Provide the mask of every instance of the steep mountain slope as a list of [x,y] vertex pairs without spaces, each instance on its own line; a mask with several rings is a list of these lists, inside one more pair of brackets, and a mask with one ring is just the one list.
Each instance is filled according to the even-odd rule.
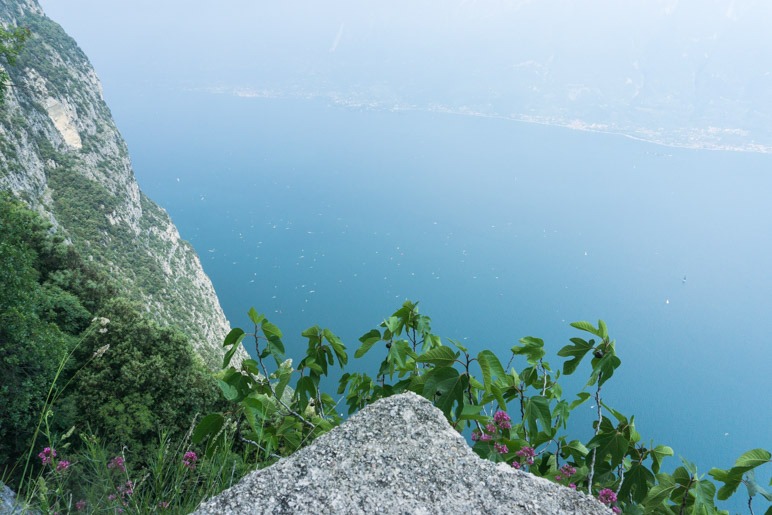
[[177,326],[190,337],[192,345],[210,367],[217,367],[222,354],[221,342],[229,327],[213,288],[193,248],[182,239],[167,213],[142,193],[134,177],[126,145],[115,125],[103,98],[100,82],[85,55],[59,25],[47,18],[36,0],[0,0],[0,23],[5,27],[27,26],[32,34],[15,66],[5,66],[12,80],[5,103],[0,108],[0,189],[9,190],[46,216],[83,254],[115,278],[128,296],[142,302],[160,323]]

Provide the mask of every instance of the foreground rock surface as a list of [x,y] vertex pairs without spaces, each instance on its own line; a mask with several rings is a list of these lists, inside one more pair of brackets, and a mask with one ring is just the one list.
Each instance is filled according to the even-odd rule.
[[35,511],[25,510],[20,502],[16,498],[16,494],[0,480],[0,514],[7,515],[13,515],[25,513],[38,513]]
[[238,484],[202,504],[195,513],[204,514],[245,513],[381,513],[418,514],[441,513],[610,514],[611,510],[588,496],[501,464],[496,464],[479,458],[456,431],[448,424],[443,414],[424,398],[410,392],[378,401],[302,450],[268,468],[249,474]]

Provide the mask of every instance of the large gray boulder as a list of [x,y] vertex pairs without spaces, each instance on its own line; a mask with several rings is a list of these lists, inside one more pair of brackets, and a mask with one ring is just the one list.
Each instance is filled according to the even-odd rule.
[[238,484],[202,504],[195,514],[256,513],[294,514],[299,513],[330,514],[365,513],[400,514],[459,513],[586,514],[610,514],[611,510],[588,496],[502,464],[496,464],[479,458],[456,431],[448,423],[442,413],[424,398],[410,392],[381,400],[369,406],[307,447],[267,468],[250,473]]

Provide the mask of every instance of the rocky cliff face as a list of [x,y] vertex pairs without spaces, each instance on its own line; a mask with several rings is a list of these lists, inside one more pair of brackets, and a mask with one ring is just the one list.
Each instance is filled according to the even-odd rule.
[[564,514],[605,515],[613,513],[608,507],[582,493],[515,469],[505,463],[496,464],[479,458],[456,431],[449,425],[442,412],[424,398],[411,392],[382,399],[367,407],[307,447],[269,467],[249,474],[238,484],[202,504],[195,513],[199,515],[229,513],[254,514],[262,513],[283,514],[307,513],[456,514],[480,513],[491,514]]
[[29,27],[32,34],[15,66],[6,66],[11,82],[6,101],[0,108],[0,189],[9,190],[46,216],[86,257],[111,274],[129,297],[139,301],[164,325],[175,325],[189,336],[194,347],[209,366],[217,367],[222,354],[221,343],[229,327],[213,288],[193,248],[182,239],[167,213],[142,193],[134,177],[126,145],[115,125],[103,98],[100,82],[86,57],[73,40],[55,23],[46,16],[35,0],[0,0],[0,25]]

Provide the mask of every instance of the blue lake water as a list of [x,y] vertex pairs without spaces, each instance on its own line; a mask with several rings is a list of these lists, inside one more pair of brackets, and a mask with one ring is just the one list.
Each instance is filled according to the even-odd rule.
[[[755,447],[772,447],[770,398],[772,258],[772,156],[669,148],[615,136],[500,120],[427,112],[396,112],[347,109],[312,100],[250,99],[190,92],[147,98],[131,106],[132,116],[118,116],[141,187],[170,213],[183,236],[194,244],[233,325],[247,324],[246,311],[252,305],[283,329],[289,353],[298,359],[306,345],[299,333],[313,323],[331,328],[354,352],[358,337],[399,307],[405,299],[419,300],[437,334],[465,341],[474,349],[492,348],[504,357],[521,336],[544,337],[554,369],[563,363],[554,353],[578,333],[567,325],[574,320],[606,320],[624,365],[604,390],[607,403],[635,418],[644,438],[669,445],[705,472],[712,466],[728,468],[739,454]],[[588,402],[577,421],[593,416]]]

